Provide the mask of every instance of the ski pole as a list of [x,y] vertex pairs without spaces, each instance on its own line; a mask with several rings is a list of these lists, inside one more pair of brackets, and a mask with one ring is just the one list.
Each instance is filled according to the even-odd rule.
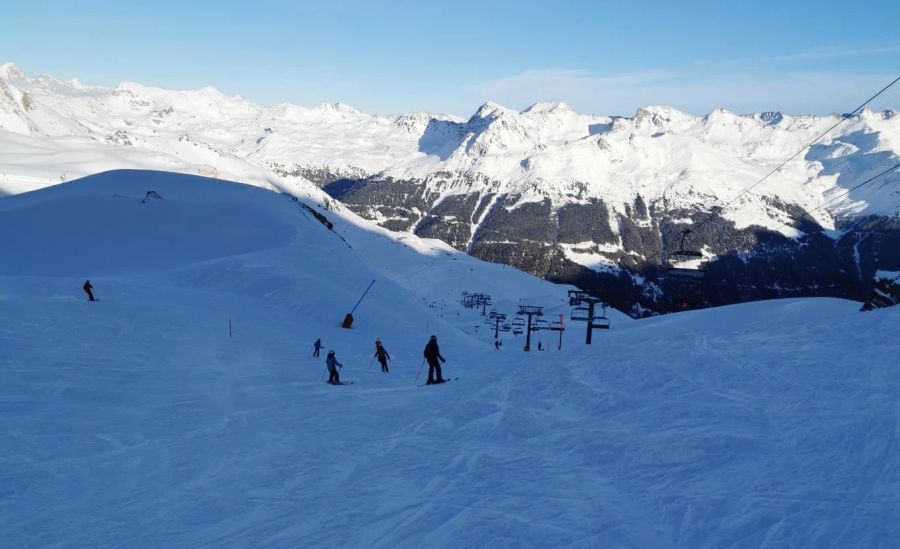
[[420,366],[420,368],[415,379],[414,385],[415,383],[416,385],[420,376],[426,360],[424,358]]
[[328,370],[328,367],[326,366],[320,379],[320,383],[322,381],[324,381],[325,374]]
[[374,363],[375,357],[373,356],[367,369],[370,369],[373,363]]

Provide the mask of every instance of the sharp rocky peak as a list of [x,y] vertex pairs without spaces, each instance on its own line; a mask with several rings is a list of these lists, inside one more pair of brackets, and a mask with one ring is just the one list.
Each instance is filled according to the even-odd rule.
[[570,106],[563,102],[540,101],[535,103],[523,111],[521,112],[524,114],[560,114],[573,112]]

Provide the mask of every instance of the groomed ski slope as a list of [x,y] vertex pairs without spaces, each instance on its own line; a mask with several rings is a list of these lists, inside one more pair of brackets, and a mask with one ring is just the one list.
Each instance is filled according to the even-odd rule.
[[[897,443],[900,414],[900,309],[860,313],[855,302],[825,299],[761,302],[635,321],[613,314],[613,329],[585,348],[581,324],[566,332],[562,352],[522,353],[521,338],[505,337],[503,351],[495,351],[476,314],[453,303],[461,290],[488,291],[509,312],[520,297],[559,312],[566,290],[500,266],[482,264],[436,242],[397,238],[327,211],[341,239],[281,194],[215,180],[149,172],[112,172],[0,201],[0,365],[0,538],[6,547],[890,547],[900,538],[900,454]],[[438,334],[450,383],[432,388],[412,385],[429,334]],[[316,337],[338,353],[347,387],[320,383],[324,363],[310,355]],[[394,358],[389,375],[367,368],[378,336]],[[378,280],[358,311],[353,331],[337,327],[370,280]],[[90,277],[101,302],[89,304],[79,288]],[[151,188],[164,200],[140,203]]]

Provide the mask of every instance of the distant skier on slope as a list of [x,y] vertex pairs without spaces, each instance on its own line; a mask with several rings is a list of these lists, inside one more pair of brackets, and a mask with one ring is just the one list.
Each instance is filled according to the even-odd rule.
[[333,350],[330,350],[327,355],[326,360],[326,364],[329,374],[329,379],[327,383],[337,385],[341,384],[338,371],[338,368],[342,368],[342,364],[337,361]]
[[502,343],[499,339],[495,339],[495,341],[494,345],[496,350],[500,350]]
[[96,301],[93,295],[92,291],[93,287],[90,282],[89,280],[86,280],[83,286],[83,289],[86,293],[88,295],[89,301]]
[[379,362],[381,366],[382,372],[389,373],[387,362],[391,357],[381,343],[380,339],[376,339],[376,351],[374,356]]
[[319,357],[320,355],[320,351],[322,347],[321,339],[320,338],[315,341],[314,345],[314,349],[313,356],[315,357]]
[[441,356],[436,336],[432,335],[424,350],[424,356],[429,365],[429,371],[427,384],[433,384],[446,382],[443,378],[440,363],[446,360]]

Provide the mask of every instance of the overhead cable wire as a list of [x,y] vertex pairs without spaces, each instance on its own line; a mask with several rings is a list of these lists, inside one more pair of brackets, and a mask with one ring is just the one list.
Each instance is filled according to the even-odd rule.
[[754,183],[745,189],[720,208],[714,208],[710,214],[691,229],[692,231],[698,229],[710,221],[716,214],[720,214],[732,204],[761,183],[780,170],[787,164],[820,140],[826,135],[849,119],[857,114],[870,103],[900,81],[900,75],[891,82],[852,111],[848,113],[844,113],[840,120],[818,135],[789,157]]
[[[900,161],[887,169],[858,184],[853,187],[842,192],[819,205],[809,210],[803,210],[805,216],[808,216],[812,219],[812,212],[816,211],[839,199],[860,188],[900,168]],[[790,220],[800,221],[804,216],[790,216]],[[777,230],[788,225],[788,221],[775,228]]]

